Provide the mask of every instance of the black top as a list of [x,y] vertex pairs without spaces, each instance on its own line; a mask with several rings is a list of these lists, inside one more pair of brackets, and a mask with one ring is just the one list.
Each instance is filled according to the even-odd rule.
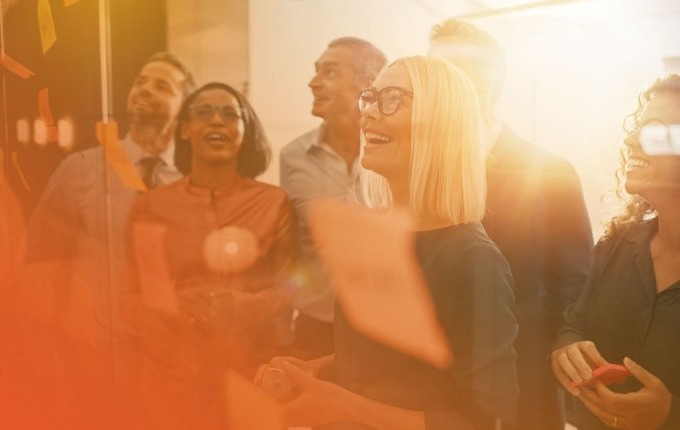
[[[364,336],[350,327],[340,307],[336,311],[336,351],[335,362],[337,381],[340,385],[363,396],[385,403],[408,409],[425,411],[427,429],[472,428],[493,429],[496,416],[507,422],[514,422],[517,395],[516,360],[513,344],[517,332],[510,270],[503,256],[478,224],[467,224],[416,233],[417,256],[454,356],[454,364],[447,370],[438,369],[405,355]],[[408,318],[408,309],[404,309],[404,316]]]
[[[656,293],[656,284],[650,249],[650,241],[657,229],[657,222],[655,218],[598,243],[595,249],[592,271],[578,301],[565,311],[565,324],[559,333],[556,348],[584,340],[592,340],[607,361],[620,364],[624,357],[628,356],[654,375],[660,378],[673,395],[671,415],[662,429],[680,429],[680,279],[660,293]],[[580,404],[578,430],[601,429],[609,428]],[[609,386],[612,390],[620,392],[638,391],[642,385],[634,378],[629,378],[624,384]]]
[[516,317],[520,328],[516,343],[520,395],[518,401],[518,427],[527,430],[561,430],[565,427],[557,394],[557,384],[546,361],[559,328],[561,316],[566,306],[576,301],[587,277],[593,242],[590,224],[578,175],[569,162],[519,138],[505,126],[487,161],[488,179],[487,210],[483,224],[488,235],[499,248],[509,263],[514,281],[514,291],[516,299]]

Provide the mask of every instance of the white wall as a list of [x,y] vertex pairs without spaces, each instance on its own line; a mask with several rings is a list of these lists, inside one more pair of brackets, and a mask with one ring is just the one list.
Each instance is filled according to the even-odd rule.
[[167,0],[167,20],[168,50],[176,55],[190,68],[198,86],[211,81],[225,82],[242,91],[246,91],[249,78],[248,56],[249,58],[248,0]]
[[[313,76],[315,62],[332,39],[345,36],[353,36],[363,38],[373,43],[383,51],[390,60],[403,56],[424,53],[427,48],[427,37],[429,28],[436,18],[411,0],[250,0],[250,59],[251,99],[265,125],[268,134],[277,153],[288,141],[319,124],[319,120],[310,115],[312,99],[307,83]],[[278,182],[278,160],[264,178],[273,182]]]
[[[596,235],[600,234],[600,223],[605,215],[605,206],[600,202],[601,192],[614,186],[612,180],[622,136],[621,125],[624,117],[634,109],[638,92],[662,72],[662,57],[680,55],[680,3],[673,0],[590,0],[573,6],[495,18],[478,19],[473,22],[492,33],[506,49],[511,67],[505,95],[498,111],[519,134],[570,160],[580,173]],[[400,56],[426,53],[429,28],[447,17],[426,6],[438,3],[409,0],[250,0],[250,97],[262,119],[277,153],[286,142],[319,123],[309,113],[311,98],[307,83],[312,76],[314,62],[333,38],[350,35],[367,39],[383,50],[391,61]],[[278,166],[276,162],[263,178],[274,183],[278,181]]]

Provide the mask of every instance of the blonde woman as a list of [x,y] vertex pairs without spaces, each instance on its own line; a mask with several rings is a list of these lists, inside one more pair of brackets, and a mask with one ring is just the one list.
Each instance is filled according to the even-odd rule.
[[[416,253],[455,358],[453,365],[446,370],[436,369],[359,334],[347,322],[341,307],[336,312],[336,354],[312,361],[277,358],[270,365],[285,369],[301,393],[286,406],[289,425],[315,426],[334,423],[334,429],[495,429],[514,420],[517,393],[514,342],[517,331],[511,275],[507,263],[495,245],[489,240],[480,224],[484,214],[485,176],[478,103],[472,85],[463,73],[444,60],[422,57],[399,59],[378,75],[373,86],[362,91],[359,100],[362,117],[363,146],[362,165],[368,172],[362,177],[367,205],[387,211],[395,207],[409,210],[417,220]],[[332,382],[320,379],[320,375],[333,375]]]

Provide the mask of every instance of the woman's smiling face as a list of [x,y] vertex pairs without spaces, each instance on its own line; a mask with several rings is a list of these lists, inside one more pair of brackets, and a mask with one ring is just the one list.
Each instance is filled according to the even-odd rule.
[[188,118],[181,123],[181,136],[190,142],[192,149],[192,158],[195,165],[206,164],[235,163],[244,138],[244,124],[242,110],[235,96],[223,89],[216,88],[207,90],[197,95],[190,108]]
[[[408,177],[411,157],[412,116],[413,97],[401,93],[398,110],[394,114],[388,115],[381,114],[377,100],[365,108],[362,113],[361,127],[364,137],[364,152],[361,160],[362,166],[388,179]],[[412,94],[413,88],[409,74],[404,66],[396,63],[381,73],[376,79],[372,88],[378,93],[383,89],[389,87],[397,87]]]
[[[680,156],[675,155],[651,156],[644,154],[639,142],[639,131],[625,139],[625,143],[630,151],[625,173],[626,177],[625,187],[627,192],[631,194],[637,194],[648,200],[653,199],[658,192],[663,192],[665,196],[667,190],[680,189]],[[680,124],[680,95],[670,92],[661,92],[648,102],[644,108],[640,120],[640,126],[651,124]]]

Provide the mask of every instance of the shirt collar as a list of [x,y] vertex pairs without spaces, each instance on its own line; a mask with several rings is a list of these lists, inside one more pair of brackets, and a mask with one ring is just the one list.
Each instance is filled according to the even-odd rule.
[[311,134],[309,139],[304,142],[304,148],[307,153],[318,148],[322,147],[323,143],[323,139],[325,127],[325,122],[320,126]]
[[[142,159],[153,155],[146,151],[134,142],[129,134],[121,141],[123,148],[124,148],[133,164],[137,164]],[[158,154],[159,157],[164,165],[169,166],[175,166],[174,159],[175,148],[174,141],[172,141],[167,148]]]

